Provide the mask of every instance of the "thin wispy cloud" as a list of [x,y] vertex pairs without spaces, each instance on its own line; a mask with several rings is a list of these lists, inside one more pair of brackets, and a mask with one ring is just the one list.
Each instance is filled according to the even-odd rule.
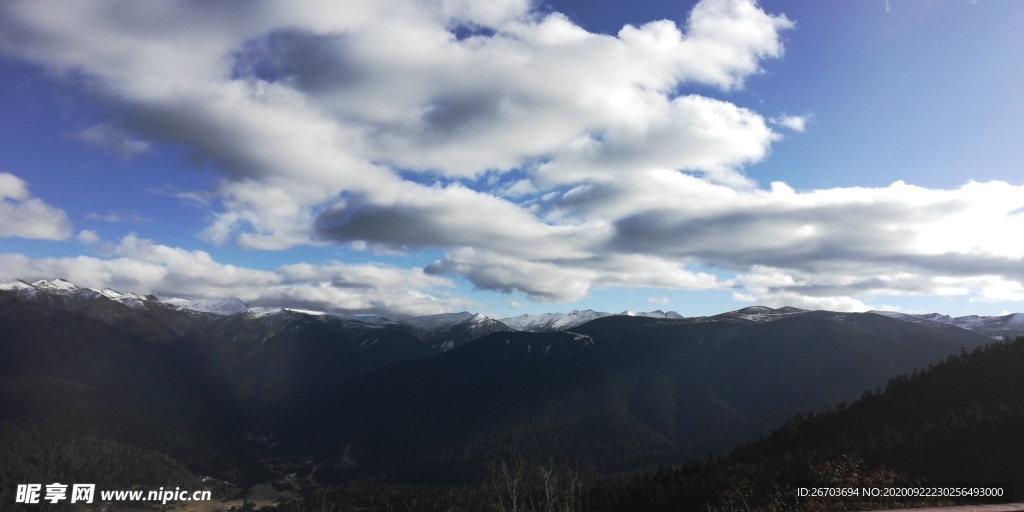
[[108,123],[103,123],[91,126],[75,133],[74,136],[80,140],[100,148],[111,153],[126,159],[132,159],[150,150],[151,142],[133,138],[123,129],[114,124]]
[[103,213],[91,212],[86,215],[87,220],[110,223],[144,223],[152,219],[139,215],[135,210],[120,210],[118,211],[110,211]]

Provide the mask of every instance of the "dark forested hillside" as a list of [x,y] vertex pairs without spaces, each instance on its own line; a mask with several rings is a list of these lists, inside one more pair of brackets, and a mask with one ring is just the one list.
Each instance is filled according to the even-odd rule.
[[967,348],[979,347],[991,340],[959,329],[940,330],[875,315],[808,312],[770,322],[734,321],[699,322],[618,316],[598,319],[569,331],[549,333],[495,333],[435,357],[398,364],[350,381],[301,406],[290,416],[295,419],[287,427],[294,444],[329,462],[339,480],[374,477],[393,481],[446,483],[478,481],[493,457],[519,456],[601,472],[700,458],[710,451],[722,452],[767,432],[790,416],[852,399],[892,378]]
[[[224,475],[257,477],[259,472],[243,448],[240,426],[231,422],[207,399],[204,382],[196,373],[189,357],[158,334],[150,340],[86,315],[4,296],[0,301],[0,423],[3,443],[0,470],[4,482],[51,481],[55,478],[126,486],[194,481],[191,471]],[[2,490],[4,502],[12,491],[7,485]]]
[[[809,477],[835,468],[867,478],[889,478],[883,463],[912,478],[954,478],[966,469],[995,478],[1014,463],[1021,448],[1008,439],[1021,425],[1020,382],[1009,377],[1014,354],[974,350],[992,340],[948,325],[909,322],[880,315],[751,308],[713,317],[695,319],[606,316],[561,332],[516,332],[499,322],[467,313],[404,320],[311,314],[288,310],[249,310],[219,315],[179,309],[151,298],[77,288],[64,281],[49,287],[20,284],[0,294],[0,478],[14,482],[69,480],[117,487],[197,485],[199,474],[230,482],[236,491],[257,483],[282,493],[308,493],[307,500],[281,506],[283,510],[300,510],[342,499],[357,509],[375,509],[383,498],[416,510],[501,508],[504,499],[557,500],[590,510],[657,510],[661,506],[723,506],[728,486],[770,492],[783,476]],[[802,419],[732,456],[664,472],[626,488],[602,486],[590,493],[584,484],[725,453],[811,410],[815,420]],[[870,395],[839,413],[820,413],[844,400],[849,402],[895,378],[884,396]],[[992,466],[978,464],[972,453],[989,450]],[[658,482],[658,502],[645,502],[651,482]],[[953,356],[930,372],[912,373]],[[9,501],[10,487],[0,489],[0,499]]]
[[224,407],[237,414],[258,416],[276,413],[283,407],[356,376],[398,361],[428,357],[439,352],[403,328],[393,325],[372,325],[324,316],[315,316],[288,311],[279,311],[256,317],[241,314],[216,318],[193,330],[184,339],[183,344],[217,395],[223,397]]
[[1016,494],[1006,499],[1024,500],[1024,371],[1024,336],[1015,340],[948,357],[944,362],[891,380],[881,394],[866,393],[855,402],[824,413],[793,419],[776,432],[721,458],[660,471],[624,486],[595,492],[594,510],[623,511],[724,510],[741,501],[752,510],[858,510],[887,504],[856,499],[797,502],[789,482],[816,482],[835,485],[887,485],[938,482],[986,483],[1011,482]]

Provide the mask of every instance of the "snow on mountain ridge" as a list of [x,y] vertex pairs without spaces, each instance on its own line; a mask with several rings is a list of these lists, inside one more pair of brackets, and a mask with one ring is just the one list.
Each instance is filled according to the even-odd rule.
[[126,295],[109,288],[95,289],[94,287],[93,290],[108,298],[112,300],[116,300],[120,299]]
[[550,331],[565,330],[604,316],[611,316],[610,313],[595,311],[591,309],[585,310],[573,310],[567,313],[526,314],[515,317],[504,318],[499,321],[516,330],[525,331]]
[[[80,287],[63,278],[37,280],[31,283],[15,279],[0,279],[0,291],[11,292],[25,300],[50,304],[61,304],[60,307],[77,310],[105,297],[134,309],[144,309],[155,300],[165,305],[178,309],[224,316],[246,312],[255,318],[281,313],[312,315],[326,322],[332,321],[351,322],[364,328],[401,324],[430,334],[438,333],[464,323],[470,326],[484,325],[491,321],[501,322],[513,330],[543,332],[567,330],[592,320],[613,314],[590,309],[556,313],[531,314],[495,319],[480,313],[459,312],[415,317],[402,315],[384,317],[373,315],[356,315],[289,308],[251,307],[240,299],[200,299],[158,298],[122,292],[108,288],[88,288]],[[949,325],[999,339],[1006,336],[1024,335],[1024,312],[996,316],[970,315],[955,317],[938,313],[914,314],[886,311],[869,311],[873,313],[915,323]],[[751,306],[734,311],[711,316],[686,318],[691,322],[719,321],[729,318],[763,322],[806,311],[791,307],[773,308],[762,306]],[[620,315],[670,319],[681,319],[685,317],[673,311],[666,312],[661,310],[642,312],[625,310]]]
[[714,316],[717,317],[725,317],[740,318],[746,320],[757,322],[766,322],[775,320],[790,315],[806,312],[808,310],[792,307],[784,307],[776,309],[764,306],[751,306]]
[[67,294],[79,289],[76,285],[62,278],[58,278],[50,280],[41,280],[31,283],[37,289],[52,293]]
[[630,310],[625,311],[620,315],[656,318],[673,319],[680,319],[685,317],[674,311],[664,311],[659,309],[659,310],[644,312],[638,312]]
[[98,289],[90,288],[90,290],[115,301],[137,310],[145,309],[146,307],[144,302],[145,298],[134,293],[123,293],[107,288]]
[[936,324],[952,326],[971,331],[1000,340],[1005,336],[1013,337],[1024,334],[1024,314],[1018,313],[996,316],[986,316],[970,315],[958,317],[953,317],[936,313],[920,314],[915,314],[885,311],[870,311],[868,312],[919,324]]
[[404,325],[429,333],[437,332],[457,325],[472,319],[477,315],[465,311],[456,313],[446,313],[415,317],[407,317],[394,320],[398,323]]
[[[22,280],[6,281],[0,288],[1,289],[13,292],[22,299],[57,307],[71,311],[77,311],[106,296],[98,290],[87,288],[82,288],[62,278],[36,281],[30,284]],[[123,299],[113,299],[135,309],[146,307],[140,302],[122,298]]]
[[35,290],[35,287],[28,283],[19,279],[11,280],[5,280],[0,281],[0,290],[10,291],[29,290]]
[[1014,313],[1009,315],[1007,315],[1000,318],[1007,318],[1007,324],[1010,325],[1020,326],[1024,326],[1024,313]]
[[472,315],[473,316],[467,320],[472,324],[480,324],[492,319],[486,315],[481,313],[477,313]]
[[168,297],[161,297],[157,299],[162,303],[180,309],[215,314],[225,316],[240,313],[246,311],[250,306],[239,298],[227,299],[187,299]]
[[286,310],[281,308],[263,307],[248,307],[244,312],[247,317],[252,319],[261,318],[286,312]]

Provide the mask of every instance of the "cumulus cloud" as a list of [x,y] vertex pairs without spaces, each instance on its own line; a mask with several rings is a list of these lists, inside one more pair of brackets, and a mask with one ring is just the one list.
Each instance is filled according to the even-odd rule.
[[0,254],[0,267],[3,277],[30,280],[64,277],[80,286],[105,287],[146,294],[192,298],[216,298],[237,297],[256,306],[301,307],[309,309],[354,313],[398,313],[422,315],[461,309],[478,308],[482,305],[450,293],[453,283],[445,278],[426,274],[420,269],[406,269],[374,264],[348,264],[336,261],[318,265],[306,264],[285,265],[273,270],[259,270],[218,262],[206,252],[171,247],[129,234],[112,247],[110,259],[84,256],[34,259],[18,253]]
[[[314,213],[337,205],[341,192],[361,193],[365,201],[393,202],[379,193],[404,182],[396,169],[464,177],[565,157],[576,181],[601,177],[607,169],[588,176],[573,143],[602,132],[608,147],[602,151],[628,168],[643,168],[649,160],[716,174],[762,157],[773,137],[758,115],[700,97],[672,98],[678,84],[697,83],[727,89],[739,87],[747,77],[760,71],[760,60],[782,56],[779,32],[793,26],[785,17],[768,15],[748,0],[706,0],[696,7],[684,29],[666,21],[624,27],[616,37],[589,33],[557,13],[538,15],[525,0],[494,2],[370,2],[353,0],[342,5],[308,0],[305,5],[262,3],[238,13],[214,4],[196,4],[187,9],[138,4],[110,10],[97,4],[59,7],[42,2],[12,2],[0,10],[0,50],[56,68],[85,74],[104,95],[132,106],[123,126],[155,140],[175,142],[193,150],[193,159],[211,162],[226,174],[218,191],[223,211],[216,213],[204,236],[219,243],[235,240],[245,247],[273,249],[315,242]],[[114,124],[101,124],[80,135],[114,147],[129,138]],[[485,34],[459,39],[452,33],[459,25],[486,28]],[[729,132],[751,130],[742,141],[730,143]],[[551,168],[545,168],[544,180],[566,182]],[[420,187],[421,195],[443,195],[428,187]],[[120,144],[127,154],[142,147]],[[527,191],[525,184],[510,193]]]
[[658,214],[644,214],[622,221],[616,243],[632,246],[648,236],[665,236],[659,248],[647,248],[665,255],[682,254],[740,271],[738,299],[778,306],[786,305],[837,310],[862,310],[874,307],[853,297],[910,295],[965,296],[974,301],[1020,300],[1024,293],[1024,244],[1007,234],[1024,229],[1024,219],[1016,211],[1021,207],[1024,187],[1000,182],[969,183],[955,190],[930,190],[897,182],[888,187],[839,189],[798,193],[780,186],[745,201],[746,207],[674,217],[646,223]]
[[72,227],[64,211],[49,205],[39,199],[32,196],[25,181],[10,173],[0,173],[0,237],[16,237],[33,239],[62,240],[69,238],[72,234]]
[[96,231],[92,230],[82,230],[76,236],[76,240],[81,243],[87,245],[91,245],[99,243],[101,240],[101,238]]
[[[1021,233],[1024,189],[1005,183],[970,183],[953,190],[931,190],[899,183],[887,187],[797,191],[782,183],[760,186],[752,169],[780,138],[774,127],[803,132],[809,117],[784,115],[771,118],[713,95],[742,88],[771,59],[783,57],[782,33],[795,25],[783,15],[768,14],[752,0],[701,0],[682,27],[666,20],[624,27],[614,36],[588,32],[559,13],[537,13],[528,0],[378,0],[259,2],[240,9],[216,1],[171,6],[141,2],[117,5],[15,0],[0,4],[0,52],[78,76],[106,101],[128,107],[123,118],[89,128],[78,135],[128,156],[144,150],[142,139],[185,147],[189,160],[218,170],[221,180],[208,192],[163,191],[211,211],[203,239],[265,250],[329,244],[396,255],[425,248],[443,253],[423,271],[379,266],[327,265],[260,271],[221,264],[202,254],[127,237],[114,249],[117,259],[30,260],[25,268],[91,268],[106,279],[169,292],[172,284],[199,296],[235,295],[253,301],[293,300],[348,310],[413,309],[436,311],[459,301],[436,291],[463,277],[479,289],[524,293],[536,301],[575,301],[596,288],[653,287],[690,290],[732,289],[740,300],[836,309],[868,308],[857,296],[913,294],[968,295],[978,301],[1021,296],[1023,246],[1010,233]],[[63,214],[22,193],[4,196],[3,209],[44,209],[54,238],[71,236]],[[0,231],[24,228],[3,214]]]
[[351,194],[317,217],[315,226],[320,236],[337,242],[362,241],[393,247],[482,248],[523,259],[576,258],[587,256],[586,246],[607,233],[607,226],[600,224],[551,225],[538,220],[532,213],[517,205],[492,195],[477,192],[458,185],[428,188],[429,194],[422,194],[423,187],[404,185],[370,196]]
[[711,180],[739,186],[749,186],[753,183],[737,170],[745,164],[761,160],[767,153],[770,144],[779,137],[770,130],[762,117],[751,111],[725,102],[695,95],[690,95],[664,101],[657,109],[661,118],[639,126],[613,126],[598,135],[589,134],[574,140],[558,153],[553,160],[540,165],[537,170],[538,179],[545,184],[568,184],[586,182],[612,182],[639,176],[651,168],[663,168],[699,171]]
[[712,274],[690,271],[685,266],[667,259],[638,255],[597,255],[580,258],[568,258],[532,260],[494,252],[462,248],[448,253],[445,257],[432,263],[425,268],[426,273],[438,275],[462,275],[478,288],[502,292],[521,291],[537,302],[570,302],[584,298],[592,288],[645,287],[696,290],[727,288],[732,285],[731,281],[722,281]]
[[[952,271],[968,262],[941,261],[952,256],[996,260],[1021,257],[1024,247],[1017,239],[1004,235],[1024,227],[1024,216],[1013,213],[1024,204],[1024,187],[1000,182],[981,183],[971,182],[954,190],[933,190],[897,182],[883,188],[846,188],[798,192],[778,182],[769,190],[738,190],[697,180],[677,173],[658,173],[649,181],[625,185],[583,198],[566,207],[585,208],[591,216],[607,215],[614,219],[615,236],[609,240],[609,248],[673,256],[688,256],[713,261],[720,266],[740,268],[761,264],[816,270],[832,265],[836,261],[887,261],[931,267],[949,266]],[[972,273],[979,269],[963,268]]]

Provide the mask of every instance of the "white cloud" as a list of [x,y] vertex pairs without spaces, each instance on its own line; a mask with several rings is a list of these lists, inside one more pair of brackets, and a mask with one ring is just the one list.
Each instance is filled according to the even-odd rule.
[[665,258],[684,258],[743,273],[737,280],[747,290],[740,295],[776,305],[820,304],[853,309],[866,307],[852,296],[907,295],[960,295],[982,300],[1011,300],[1024,291],[1024,241],[1006,234],[1024,230],[1024,217],[1015,212],[1024,204],[1024,187],[1000,182],[970,183],[953,190],[931,190],[898,182],[882,188],[851,188],[798,192],[778,183],[769,190],[737,190],[705,183],[676,173],[659,173],[658,178],[586,194],[561,207],[573,212],[583,209],[589,217],[607,216],[617,233],[608,242],[608,251],[638,252]]
[[[7,3],[0,12],[0,51],[89,77],[91,86],[132,107],[123,127],[152,139],[182,144],[226,173],[218,191],[222,211],[216,213],[204,236],[219,243],[236,240],[245,247],[275,249],[316,242],[310,227],[316,213],[334,206],[343,192],[361,193],[365,201],[392,201],[382,192],[404,183],[394,168],[471,177],[490,169],[511,169],[542,159],[571,157],[573,140],[605,132],[608,152],[627,168],[645,167],[649,160],[718,174],[762,157],[773,137],[758,115],[698,96],[671,100],[673,88],[682,83],[700,83],[731,90],[760,70],[759,61],[783,54],[779,32],[793,25],[782,16],[769,16],[749,1],[705,0],[694,9],[685,31],[667,21],[624,27],[617,37],[588,33],[557,13],[542,16],[530,11],[527,0],[410,2],[353,0],[342,4],[308,1],[303,4],[264,3],[239,12],[207,3],[188,7],[136,4],[109,11],[96,4],[62,5],[45,1]],[[84,130],[80,135],[130,156],[144,148],[118,125],[107,123]],[[493,34],[457,40],[449,30],[459,24],[493,29]],[[747,141],[730,142],[730,132],[755,127]],[[575,165],[576,181],[603,177],[609,170],[588,174]],[[430,188],[419,187],[421,195],[440,195]],[[526,182],[509,193],[528,192]],[[659,134],[645,142],[643,132]]]
[[112,257],[105,259],[86,256],[34,259],[22,254],[0,254],[0,271],[3,277],[30,280],[63,277],[81,286],[104,287],[162,296],[184,296],[190,298],[215,298],[238,297],[254,305],[304,307],[309,309],[361,313],[378,313],[431,314],[454,310],[480,308],[481,304],[449,293],[454,283],[444,278],[425,274],[421,269],[405,269],[382,265],[333,262],[319,265],[304,264],[286,265],[273,270],[261,270],[220,263],[203,251],[191,251],[163,245],[129,234],[112,248]]
[[699,2],[692,11],[688,23],[688,41],[691,45],[686,56],[688,68],[693,75],[701,80],[727,88],[742,86],[742,77],[760,72],[759,61],[765,58],[782,56],[783,46],[778,34],[781,30],[793,28],[794,24],[783,15],[771,17],[757,7],[756,2],[741,0],[715,0]]
[[521,179],[509,184],[498,191],[498,195],[506,197],[518,198],[527,195],[537,194],[538,190],[534,184],[529,179]]
[[650,304],[660,305],[664,305],[670,302],[670,299],[666,297],[652,297],[648,298],[646,302]]
[[998,275],[992,275],[982,277],[983,284],[977,285],[981,291],[975,296],[970,298],[971,302],[1024,302],[1024,288],[1020,280],[1012,281]]
[[92,230],[81,230],[76,237],[76,240],[81,243],[87,245],[93,245],[99,243],[101,240],[101,238],[96,231]]
[[62,240],[69,238],[72,234],[72,227],[64,211],[49,205],[32,196],[25,181],[10,173],[0,173],[0,237],[15,237],[35,239]]
[[772,123],[787,128],[796,132],[802,133],[806,131],[806,127],[808,120],[808,116],[781,115],[770,120]]
[[488,251],[463,248],[449,252],[444,258],[426,266],[426,273],[438,275],[461,275],[479,288],[503,292],[521,291],[537,302],[570,302],[584,298],[592,288],[635,287],[665,288],[689,290],[699,290],[729,288],[733,282],[720,280],[711,274],[687,270],[684,266],[662,258],[634,255],[591,256],[583,258],[556,258],[534,260]]
[[[649,287],[696,290],[732,287],[738,298],[776,305],[854,309],[869,307],[858,297],[912,294],[965,295],[975,300],[1014,300],[1022,294],[1022,241],[1024,187],[1002,183],[970,183],[953,190],[932,190],[896,182],[888,187],[797,191],[780,182],[763,189],[745,171],[765,158],[780,136],[771,126],[805,131],[809,116],[782,115],[772,119],[709,94],[741,88],[766,61],[783,56],[781,32],[794,26],[786,17],[766,14],[752,0],[702,0],[682,28],[666,20],[622,28],[615,36],[590,33],[560,14],[538,15],[526,0],[377,0],[265,2],[240,10],[217,3],[178,5],[128,3],[111,10],[99,4],[17,0],[0,4],[0,51],[84,78],[106,100],[129,107],[130,116],[80,133],[132,155],[142,139],[178,144],[222,174],[218,185],[208,192],[163,191],[212,210],[204,238],[260,250],[333,244],[399,257],[411,250],[436,249],[445,253],[423,271],[340,264],[309,267],[330,277],[316,283],[304,266],[260,271],[216,263],[209,255],[127,238],[113,249],[120,259],[51,260],[52,270],[90,268],[101,276],[168,291],[172,284],[197,295],[304,301],[350,310],[413,309],[417,299],[430,311],[459,301],[431,291],[451,284],[444,276],[463,277],[481,289],[522,292],[537,301],[575,301],[596,288]],[[8,180],[0,236],[71,237],[64,213],[29,197],[22,182]],[[458,26],[480,29],[477,36],[458,39],[452,30]],[[738,277],[730,279],[690,270],[698,265]],[[50,227],[30,230],[10,219],[27,219]],[[681,85],[704,85],[699,94],[678,95]],[[43,269],[39,259],[24,268]]]
[[122,128],[112,123],[100,123],[75,133],[77,138],[111,153],[129,160],[150,150],[151,142],[133,138]]
[[353,194],[318,216],[315,227],[321,238],[339,242],[364,241],[389,247],[486,248],[523,259],[578,258],[589,254],[585,247],[608,235],[608,228],[604,223],[552,225],[542,222],[527,210],[506,200],[457,185],[426,188],[403,183],[365,196]]
[[150,219],[142,216],[133,210],[121,210],[117,211],[109,211],[105,213],[90,212],[85,216],[88,220],[111,223],[140,223],[149,221]]
[[660,117],[639,127],[612,126],[598,136],[588,135],[574,140],[556,155],[553,161],[540,165],[537,174],[540,182],[547,184],[567,184],[591,181],[610,182],[640,177],[651,168],[663,168],[699,171],[712,180],[738,186],[749,186],[753,183],[737,171],[742,165],[760,160],[767,154],[770,143],[778,139],[758,114],[729,103],[700,96],[690,95],[669,100],[659,97],[657,108]]
[[172,185],[166,184],[161,186],[150,188],[149,193],[178,199],[184,204],[199,207],[209,207],[211,203],[216,197],[215,193],[208,191],[182,190]]
[[753,294],[746,294],[736,293],[733,298],[738,301],[745,302],[750,302],[770,307],[784,307],[788,306],[811,310],[862,312],[878,308],[867,304],[853,297],[837,296],[820,297],[805,295],[798,292],[787,292],[759,293],[761,290],[755,290]]

